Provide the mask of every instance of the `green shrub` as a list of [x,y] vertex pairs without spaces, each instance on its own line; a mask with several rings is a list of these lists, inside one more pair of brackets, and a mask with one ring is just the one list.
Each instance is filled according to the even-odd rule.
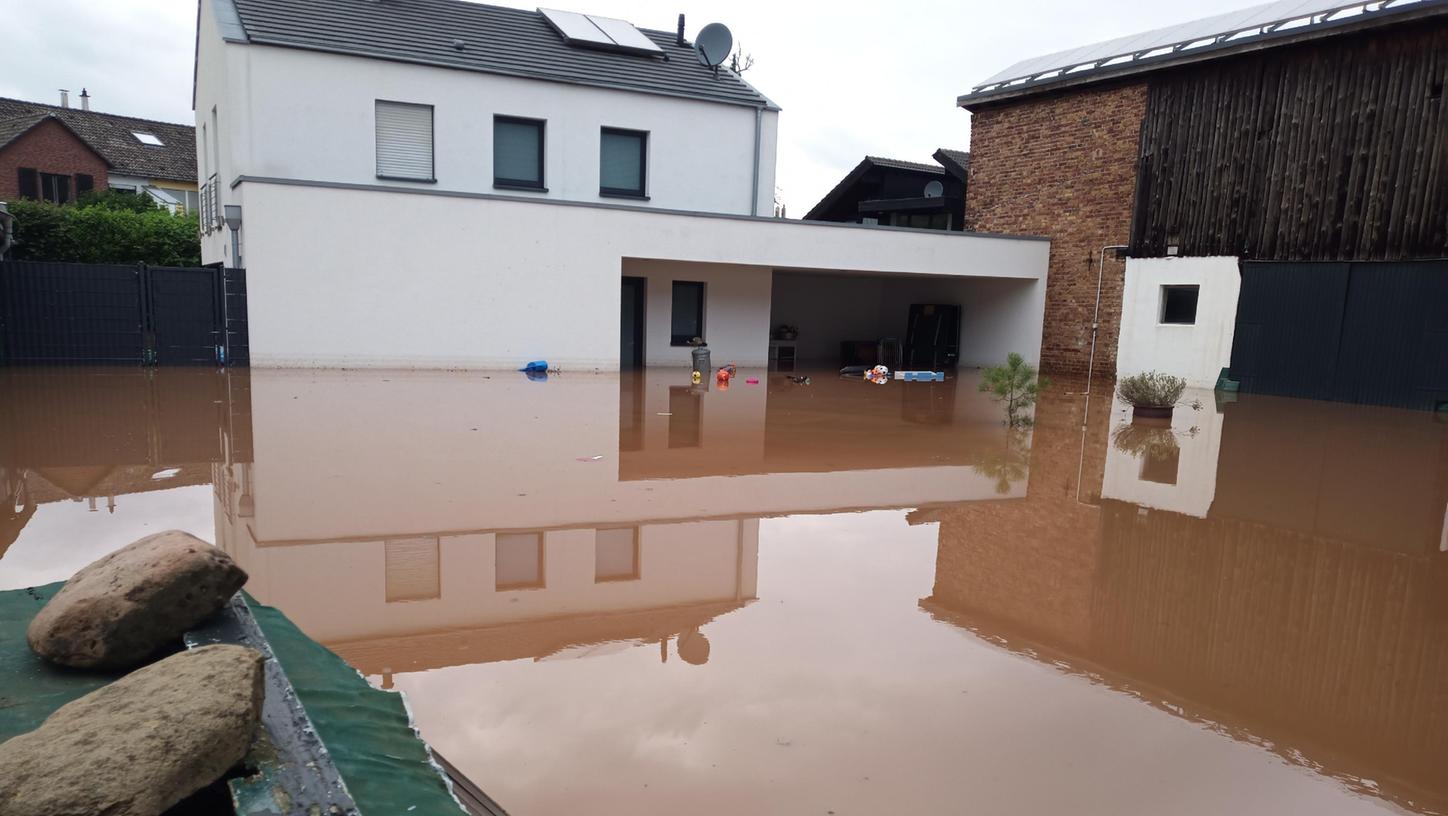
[[114,191],[104,191],[93,195],[87,194],[78,203],[62,205],[26,200],[11,201],[9,208],[15,219],[15,242],[11,255],[16,260],[98,263],[145,263],[154,265],[195,266],[200,264],[199,222],[197,215],[174,214],[154,204],[148,196]]
[[1044,378],[1038,378],[1036,369],[1025,362],[1019,353],[1009,353],[1006,365],[990,367],[983,370],[979,391],[988,392],[1005,405],[1007,424],[1012,427],[1030,424],[1031,419],[1020,414],[1035,403],[1040,393],[1050,382]]
[[1122,399],[1136,407],[1154,407],[1165,408],[1174,406],[1181,396],[1186,386],[1185,379],[1152,371],[1123,378],[1117,383],[1117,392]]

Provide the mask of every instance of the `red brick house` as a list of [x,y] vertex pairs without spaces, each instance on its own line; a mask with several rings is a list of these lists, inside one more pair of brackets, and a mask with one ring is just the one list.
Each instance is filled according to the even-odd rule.
[[190,210],[197,204],[195,127],[89,110],[87,94],[82,96],[84,107],[78,109],[0,97],[0,201],[31,197],[65,204],[88,190],[114,188],[149,194],[162,203]]
[[1154,368],[1185,375],[1193,385],[1212,386],[1225,366],[1244,391],[1431,408],[1448,400],[1448,340],[1448,172],[1448,117],[1443,90],[1448,70],[1448,0],[1383,3],[1342,0],[1280,1],[1022,61],[981,82],[957,101],[972,114],[966,229],[1047,236],[1052,238],[1041,367],[1054,372],[1129,374]]

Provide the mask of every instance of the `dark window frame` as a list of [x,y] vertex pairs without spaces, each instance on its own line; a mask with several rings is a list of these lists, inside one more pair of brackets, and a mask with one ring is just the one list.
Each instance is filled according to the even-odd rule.
[[[695,336],[706,340],[707,286],[705,282],[697,281],[675,280],[671,281],[670,320],[671,335],[670,340],[671,347],[686,347],[691,346],[690,340]],[[697,311],[695,321],[697,332],[686,337],[673,334],[673,322],[677,296],[677,290],[681,285],[697,287],[699,293]]]
[[[1199,305],[1200,291],[1200,284],[1163,284],[1160,288],[1160,295],[1158,321],[1158,325],[1174,325],[1189,326],[1196,325]],[[1184,293],[1191,292],[1190,311],[1190,317],[1183,319],[1178,312],[1186,307],[1180,305],[1174,306],[1171,302],[1173,293]]]
[[[499,189],[547,192],[546,181],[546,153],[547,120],[498,114],[493,116],[493,187]],[[497,159],[497,127],[500,123],[532,126],[536,128],[538,136],[537,165],[537,183],[526,180],[504,178],[500,177]]]
[[[605,126],[600,128],[600,181],[599,196],[604,197],[628,198],[647,200],[648,174],[648,147],[650,132],[641,130]],[[602,182],[603,150],[603,139],[605,135],[639,137],[640,173],[638,188],[618,188],[604,186]]]
[[71,193],[72,179],[70,175],[57,173],[48,173],[41,171],[38,175],[40,199],[46,201],[57,204],[65,204],[73,200]]

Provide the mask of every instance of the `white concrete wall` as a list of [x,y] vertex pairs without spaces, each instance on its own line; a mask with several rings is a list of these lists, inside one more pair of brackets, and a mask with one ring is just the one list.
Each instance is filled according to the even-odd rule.
[[[1119,449],[1111,438],[1107,443],[1107,455],[1102,484],[1102,496],[1144,506],[1205,518],[1214,499],[1224,421],[1210,389],[1189,388],[1174,411],[1169,428],[1179,447],[1176,483],[1170,484],[1143,478],[1143,458]],[[1112,404],[1113,418],[1111,432],[1131,421],[1131,406],[1116,396]],[[1191,407],[1194,403],[1201,406],[1198,410]]]
[[695,281],[705,283],[705,339],[711,351],[711,359],[717,366],[731,361],[742,366],[763,366],[767,364],[769,333],[769,309],[772,269],[754,266],[627,259],[623,264],[623,275],[646,278],[645,329],[645,364],[649,366],[691,366],[691,346],[671,346],[672,287],[673,281]]
[[[752,283],[740,278],[735,296],[757,295],[758,315],[736,335],[768,346],[769,268],[814,269],[1024,280],[1030,293],[1010,324],[1027,359],[1038,360],[1048,242],[919,230],[890,230],[773,219],[722,218],[505,199],[450,197],[249,182],[241,185],[247,199],[244,231],[252,361],[257,366],[512,368],[539,358],[570,369],[616,370],[619,364],[620,279],[626,259],[659,259],[760,268]],[[732,352],[712,332],[722,328],[715,319],[709,338],[721,356]],[[733,312],[747,311],[747,301],[734,301]],[[752,358],[744,344],[737,362]]]
[[[204,0],[200,4],[196,58],[196,77],[194,105],[199,183],[205,184],[212,173],[218,177],[216,209],[219,213],[225,204],[242,204],[242,190],[229,188],[230,182],[239,172],[236,157],[246,155],[249,149],[247,113],[250,97],[249,70],[250,46],[223,41],[217,24],[216,11],[217,0]],[[201,244],[202,263],[222,262],[232,266],[230,232],[224,228],[207,232],[203,229]]]
[[[1152,370],[1185,378],[1191,387],[1214,388],[1221,368],[1229,366],[1241,280],[1237,257],[1178,258],[1127,259],[1125,270],[1125,282],[1117,361],[1117,376],[1127,376]],[[1196,325],[1174,325],[1160,323],[1162,286],[1183,285],[1200,285]]]

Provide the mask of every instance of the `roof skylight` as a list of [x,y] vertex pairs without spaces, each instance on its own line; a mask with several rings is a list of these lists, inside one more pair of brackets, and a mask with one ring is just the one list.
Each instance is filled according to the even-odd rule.
[[133,131],[132,134],[140,143],[150,146],[164,146],[164,143],[155,135],[147,132]]

